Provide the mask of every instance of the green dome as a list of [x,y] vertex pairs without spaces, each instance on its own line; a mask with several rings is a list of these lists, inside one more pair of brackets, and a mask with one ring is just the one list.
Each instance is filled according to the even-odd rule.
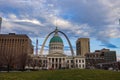
[[50,41],[50,43],[55,42],[59,42],[63,43],[62,39],[60,38],[62,37],[57,36],[53,36],[53,37]]

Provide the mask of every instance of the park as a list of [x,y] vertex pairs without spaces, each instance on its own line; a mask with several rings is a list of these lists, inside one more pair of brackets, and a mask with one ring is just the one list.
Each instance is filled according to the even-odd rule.
[[64,70],[48,70],[32,71],[16,72],[8,72],[10,73],[6,72],[0,72],[0,80],[120,80],[120,72],[116,71],[100,70],[84,69],[68,69]]

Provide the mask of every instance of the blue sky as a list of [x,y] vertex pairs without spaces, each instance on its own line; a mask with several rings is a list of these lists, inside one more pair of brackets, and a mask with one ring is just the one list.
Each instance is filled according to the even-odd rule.
[[[8,33],[13,32],[22,34],[26,34],[32,39],[34,47],[35,45],[35,39],[38,38],[39,40],[39,48],[40,48],[47,34],[54,30],[56,26],[68,36],[72,43],[74,49],[75,51],[75,43],[77,39],[78,38],[85,37],[89,37],[90,39],[91,52],[92,52],[97,49],[108,48],[111,50],[116,50],[118,59],[120,59],[120,28],[119,21],[118,21],[120,17],[120,0],[0,0],[0,15],[3,19],[2,24],[2,33]],[[64,41],[65,47],[65,53],[69,53],[69,47],[65,39]],[[45,49],[45,53],[48,48],[48,45],[49,41],[48,39]],[[62,36],[61,34],[62,38],[65,38]]]

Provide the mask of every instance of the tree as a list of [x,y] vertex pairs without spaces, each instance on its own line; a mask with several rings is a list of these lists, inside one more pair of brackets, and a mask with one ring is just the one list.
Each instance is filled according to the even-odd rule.
[[22,53],[18,56],[19,58],[19,65],[21,70],[24,71],[25,69],[26,64],[28,55],[26,54],[28,53]]
[[9,72],[12,67],[13,67],[15,63],[16,55],[14,52],[12,47],[6,47],[6,50],[5,48],[1,49],[4,51],[1,51],[0,56],[0,61],[2,62],[0,62],[2,65],[0,66],[7,67],[7,71]]
[[32,57],[29,56],[28,60],[27,58],[27,66],[32,69],[33,69],[34,71],[36,66],[37,68],[41,66],[40,62],[39,64],[39,59],[36,57]]

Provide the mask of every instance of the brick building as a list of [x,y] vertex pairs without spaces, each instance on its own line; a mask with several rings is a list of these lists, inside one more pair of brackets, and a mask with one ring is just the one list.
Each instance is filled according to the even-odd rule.
[[26,35],[22,34],[8,33],[10,34],[0,34],[0,60],[1,58],[0,63],[1,67],[9,65],[7,66],[14,68],[19,68],[23,67],[23,62],[25,65],[27,57],[24,57],[32,54],[33,54],[33,46],[32,46],[30,38]]

